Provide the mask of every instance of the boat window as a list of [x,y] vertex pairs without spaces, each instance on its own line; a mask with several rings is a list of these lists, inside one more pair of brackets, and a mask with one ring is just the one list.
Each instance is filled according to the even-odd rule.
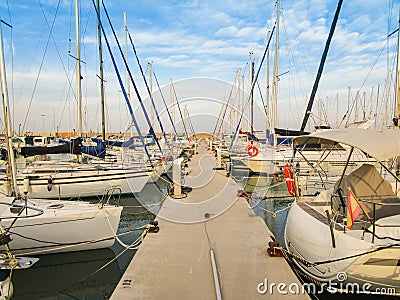
[[60,209],[64,207],[64,204],[51,204],[53,205],[49,205],[48,208],[49,209]]

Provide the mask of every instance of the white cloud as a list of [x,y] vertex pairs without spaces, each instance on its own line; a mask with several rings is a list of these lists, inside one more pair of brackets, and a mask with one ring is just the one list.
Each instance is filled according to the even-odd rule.
[[[226,1],[193,1],[161,3],[157,1],[134,3],[125,0],[106,3],[123,48],[124,40],[122,21],[122,8],[128,13],[128,25],[143,66],[149,61],[153,62],[160,84],[168,82],[169,78],[179,79],[187,77],[210,76],[232,81],[238,65],[245,69],[249,51],[254,51],[255,61],[259,59],[267,28],[271,29],[274,21],[274,3],[263,0],[247,2],[234,0]],[[398,3],[394,3],[391,27],[387,29],[387,1],[375,0],[367,1],[355,0],[350,2],[344,2],[318,91],[323,98],[325,93],[332,95],[337,90],[346,90],[348,84],[358,88],[364,83],[366,89],[381,84],[386,77],[386,52],[377,60],[379,54],[385,42],[387,32],[393,30],[397,20]],[[316,0],[306,1],[282,0],[282,16],[280,42],[280,73],[289,72],[281,77],[280,99],[295,106],[299,118],[302,114],[305,100],[310,92],[336,6],[337,0]],[[14,92],[20,106],[15,113],[21,121],[24,116],[43,51],[43,47],[49,32],[37,3],[28,4],[24,1],[18,0],[10,3],[15,50],[14,70],[21,73],[14,73]],[[34,99],[33,115],[47,109],[59,111],[59,107],[63,107],[67,96],[67,79],[51,41],[45,60],[45,64]],[[87,26],[83,41],[82,55],[84,60],[85,99],[97,100],[97,42],[94,12],[90,12],[93,6],[89,3],[82,6],[82,26]],[[67,63],[67,40],[74,35],[70,1],[64,0],[58,15],[54,34],[63,60]],[[104,46],[104,55],[110,115],[117,116],[125,109],[121,93],[107,51]],[[104,23],[123,78],[125,73],[115,42],[109,31],[108,26]],[[142,93],[146,94],[130,49],[130,64]],[[53,14],[58,1],[53,0],[41,1],[48,16]],[[63,125],[69,129],[74,120],[73,113],[74,99],[68,102],[71,112],[71,119]],[[281,123],[288,126],[295,118],[286,116],[283,109]],[[88,118],[96,119],[95,106],[88,113]],[[264,86],[265,73],[265,68],[261,73],[260,81]],[[73,59],[69,58],[69,67],[70,73],[74,67]],[[8,67],[11,53],[7,51]],[[394,51],[390,41],[390,55]],[[111,126],[118,128],[120,121]],[[7,45],[11,44],[7,33]],[[22,91],[23,80],[27,80]],[[388,57],[392,64],[392,54]],[[28,11],[32,17],[27,19]]]

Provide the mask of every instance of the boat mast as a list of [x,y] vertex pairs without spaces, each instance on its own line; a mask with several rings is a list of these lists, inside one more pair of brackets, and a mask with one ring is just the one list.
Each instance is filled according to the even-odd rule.
[[[101,127],[102,139],[104,142],[106,138],[105,127],[105,106],[104,91],[103,66],[102,49],[101,32],[100,21],[98,18],[98,32],[97,30],[98,38],[98,42],[99,64],[99,70],[100,88],[101,110],[101,122],[102,120]],[[100,16],[100,9],[99,0],[96,0],[96,6],[98,15]]]
[[12,138],[10,117],[9,104],[8,94],[7,87],[5,66],[4,57],[3,43],[2,32],[2,27],[0,23],[0,67],[1,87],[3,104],[4,118],[6,133],[7,146],[8,156],[8,161],[10,181],[12,185],[10,190],[11,194],[10,196],[19,196],[18,188],[17,187],[16,174],[15,157],[12,145]]
[[240,66],[237,71],[236,78],[236,83],[237,93],[236,97],[237,99],[236,116],[235,124],[237,124],[239,123],[241,108],[241,90],[240,85],[241,87],[240,74]]
[[[266,129],[271,129],[270,127],[271,123],[269,119],[270,117],[269,111],[270,91],[270,49],[268,48],[267,52],[267,56],[266,63],[267,61],[266,84],[266,98],[265,103],[266,123]],[[268,41],[270,38],[270,31],[268,31],[267,38]],[[268,144],[268,138],[266,135],[266,141]]]
[[78,119],[77,136],[80,137],[82,136],[82,105],[81,84],[81,69],[80,50],[80,46],[79,13],[79,9],[78,0],[75,0],[75,9],[76,43],[76,72],[77,94],[77,107],[78,113],[77,117]]
[[395,127],[400,127],[399,121],[400,119],[400,12],[399,15],[399,19],[398,26],[399,26],[397,31],[398,35],[397,40],[398,38],[397,57],[397,66],[396,79],[395,100],[395,111],[393,120]]
[[[245,88],[244,90],[245,84],[245,79],[244,72],[241,78],[241,82],[242,88],[241,87],[242,95],[242,102],[241,100],[242,113],[244,116],[245,112]],[[244,129],[244,124],[243,126],[243,131]]]
[[253,52],[250,52],[249,55],[250,60],[249,65],[249,86],[250,92],[249,90],[250,95],[250,99],[249,116],[249,131],[252,135],[253,133],[253,125],[254,127],[253,112],[254,100],[252,86],[253,88],[254,74],[254,69],[253,56]]
[[316,79],[313,86],[309,102],[308,103],[304,117],[301,125],[300,132],[303,133],[309,118],[317,90],[322,73],[323,69],[325,63],[329,48],[335,29],[343,1],[344,0],[339,0],[337,7],[331,26],[327,41],[326,42],[323,54],[320,63],[317,73]]
[[277,126],[277,115],[278,93],[278,74],[279,52],[279,46],[280,24],[280,0],[277,0],[277,5],[276,3],[277,8],[276,15],[277,13],[276,20],[276,37],[275,42],[274,65],[273,75],[272,96],[272,120],[273,120],[271,129],[273,136],[274,140],[273,142],[273,146],[276,146],[276,142],[275,129]]
[[171,117],[172,115],[173,124],[176,124],[175,120],[174,105],[173,91],[172,86],[172,79],[170,79],[170,103],[171,101],[170,111]]
[[[123,12],[124,23],[125,41],[125,45],[126,49],[125,50],[126,64],[128,67],[129,63],[129,59],[128,40],[128,34],[127,21],[126,12]],[[128,100],[131,101],[130,83],[129,76],[129,71],[127,67],[126,70],[126,78],[127,92]],[[130,126],[131,130],[131,138],[133,135],[133,126]]]
[[[152,65],[149,61],[148,65],[149,79],[149,80],[150,97],[152,97],[153,90],[153,86]],[[153,127],[155,123],[155,110],[153,106],[151,106],[151,123]]]

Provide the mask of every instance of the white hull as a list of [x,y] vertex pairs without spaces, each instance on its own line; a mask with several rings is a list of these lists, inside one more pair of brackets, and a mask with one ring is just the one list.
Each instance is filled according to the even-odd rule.
[[[9,245],[13,254],[43,254],[96,249],[110,247],[114,242],[114,238],[118,228],[122,207],[118,207],[107,205],[102,207],[98,204],[91,204],[83,202],[72,201],[48,200],[28,200],[28,206],[41,209],[45,212],[38,216],[17,219],[13,225],[12,223],[18,214],[11,213],[7,205],[0,217],[1,219],[0,224],[5,230],[12,224],[10,232],[12,240]],[[0,201],[6,200],[10,203],[9,197],[2,197]],[[34,214],[34,210],[28,209],[28,214]],[[19,216],[24,216],[26,212],[25,208]],[[12,219],[2,219],[7,217]]]
[[[20,191],[28,192],[27,194],[30,198],[53,199],[59,199],[100,196],[110,191],[114,191],[114,193],[128,194],[137,193],[141,191],[147,182],[152,180],[153,173],[134,169],[125,169],[119,168],[117,169],[81,170],[77,169],[65,170],[58,170],[42,172],[34,172],[27,174],[19,174],[17,178],[17,183]],[[8,187],[6,178],[2,178],[1,191],[6,195]],[[52,182],[49,186],[49,178]]]
[[[285,242],[287,250],[305,259],[310,262],[318,262],[339,259],[367,252],[393,242],[389,240],[380,240],[375,239],[375,243],[371,243],[371,235],[366,233],[364,239],[361,238],[362,230],[340,230],[334,229],[336,247],[332,247],[332,240],[329,226],[316,219],[299,206],[298,202],[294,202],[289,213],[285,230]],[[399,294],[398,285],[400,281],[400,266],[397,264],[400,257],[400,249],[397,247],[390,248],[348,259],[340,260],[315,266],[307,266],[295,259],[293,260],[299,270],[304,274],[324,283],[330,282],[342,283],[337,280],[337,275],[344,272],[347,276],[347,280],[341,284],[344,286],[348,283],[358,283],[361,289],[363,284],[370,283],[373,285],[370,291],[381,288],[396,288]],[[390,224],[400,224],[400,215],[391,217]],[[395,232],[391,232],[393,238],[400,238],[400,228]]]

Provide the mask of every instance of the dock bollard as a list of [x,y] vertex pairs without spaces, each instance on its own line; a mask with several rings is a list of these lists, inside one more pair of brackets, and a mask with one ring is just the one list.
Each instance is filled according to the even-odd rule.
[[181,188],[181,182],[182,170],[181,165],[184,159],[181,157],[182,158],[175,159],[173,162],[173,172],[172,177],[174,185],[174,196],[181,196],[182,191]]
[[209,141],[209,150],[212,151],[213,151],[213,143],[211,138]]
[[222,166],[222,153],[220,148],[216,148],[216,157],[217,155],[216,169],[223,169]]

